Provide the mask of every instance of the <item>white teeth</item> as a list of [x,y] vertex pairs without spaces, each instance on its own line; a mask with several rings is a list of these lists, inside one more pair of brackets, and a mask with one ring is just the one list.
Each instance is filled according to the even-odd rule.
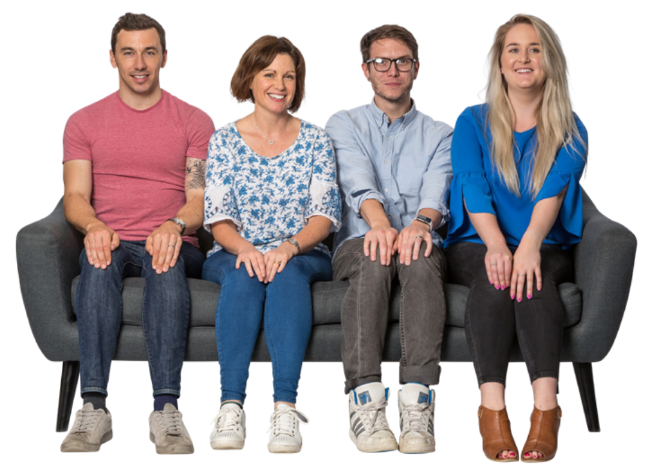
[[284,95],[274,94],[269,93],[269,96],[275,99],[284,99],[285,97]]
[[148,75],[133,75],[133,77],[139,79],[144,78]]
[[529,73],[533,71],[532,69],[520,69],[515,72],[519,73]]

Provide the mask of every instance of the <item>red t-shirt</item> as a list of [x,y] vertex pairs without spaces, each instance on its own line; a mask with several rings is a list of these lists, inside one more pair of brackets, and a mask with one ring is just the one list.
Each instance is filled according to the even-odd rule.
[[[63,162],[76,159],[92,161],[93,186],[91,202],[99,219],[116,232],[124,240],[144,240],[166,220],[175,216],[180,208],[186,203],[185,192],[186,157],[205,160],[209,140],[215,129],[212,121],[207,114],[162,90],[162,97],[156,104],[145,110],[136,110],[123,103],[117,92],[73,114],[68,120],[64,135],[64,153]],[[184,236],[184,240],[198,246],[198,242],[195,236]]]

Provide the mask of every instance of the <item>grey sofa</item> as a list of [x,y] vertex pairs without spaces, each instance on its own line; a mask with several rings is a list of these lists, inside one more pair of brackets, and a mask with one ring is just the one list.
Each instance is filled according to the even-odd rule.
[[[560,289],[566,312],[562,361],[573,363],[589,431],[600,431],[591,364],[605,358],[613,344],[622,319],[629,293],[636,249],[636,238],[629,230],[603,216],[584,192],[584,237],[574,251],[575,267],[575,284],[561,284]],[[17,236],[17,261],[23,299],[33,334],[46,359],[63,363],[56,431],[67,430],[79,374],[78,334],[73,303],[79,268],[78,259],[83,246],[83,237],[64,218],[62,201],[49,216],[20,230]],[[322,282],[313,284],[313,330],[305,361],[340,361],[340,345],[341,341],[340,308],[343,296],[348,286],[346,282]],[[214,317],[220,286],[203,280],[189,279],[192,303],[189,334],[185,360],[190,361],[213,361],[218,359],[214,325]],[[141,308],[144,279],[128,278],[123,282],[123,321],[114,360],[146,360],[144,337],[141,326]],[[468,288],[458,285],[446,284],[447,316],[442,356],[443,361],[471,361],[464,330],[464,317]],[[391,323],[388,330],[384,360],[397,361],[400,356],[398,325],[399,295],[395,290],[391,305]],[[254,361],[269,361],[264,334],[260,333],[254,354]],[[213,241],[209,234],[202,232],[199,236],[204,253]],[[522,357],[516,343],[510,356],[513,361],[521,361]]]

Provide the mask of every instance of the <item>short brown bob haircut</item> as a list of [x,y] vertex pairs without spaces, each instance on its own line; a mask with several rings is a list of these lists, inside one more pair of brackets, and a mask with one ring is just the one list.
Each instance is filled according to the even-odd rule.
[[364,63],[371,58],[370,55],[370,48],[373,42],[380,40],[389,38],[401,41],[412,51],[413,57],[414,59],[418,60],[418,44],[412,33],[402,26],[396,25],[383,25],[372,30],[365,34],[361,40],[360,47]]
[[256,74],[270,65],[279,54],[288,54],[294,62],[296,74],[296,88],[293,100],[288,110],[295,113],[299,108],[304,97],[305,83],[305,63],[302,53],[286,38],[267,35],[259,38],[248,48],[242,57],[231,81],[231,93],[239,102],[254,101],[251,89],[252,82]]
[[111,49],[115,55],[118,34],[121,30],[130,31],[140,31],[154,28],[158,32],[163,54],[166,50],[165,29],[154,19],[145,14],[139,14],[127,13],[119,18],[112,31],[111,38]]

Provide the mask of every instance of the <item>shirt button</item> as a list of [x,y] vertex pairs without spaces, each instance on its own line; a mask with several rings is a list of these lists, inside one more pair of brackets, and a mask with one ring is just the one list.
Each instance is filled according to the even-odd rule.
[[388,160],[384,160],[384,164],[388,164]]
[[390,137],[387,137],[387,140],[390,140]]
[[385,188],[384,191],[386,193],[388,193],[389,190]]

